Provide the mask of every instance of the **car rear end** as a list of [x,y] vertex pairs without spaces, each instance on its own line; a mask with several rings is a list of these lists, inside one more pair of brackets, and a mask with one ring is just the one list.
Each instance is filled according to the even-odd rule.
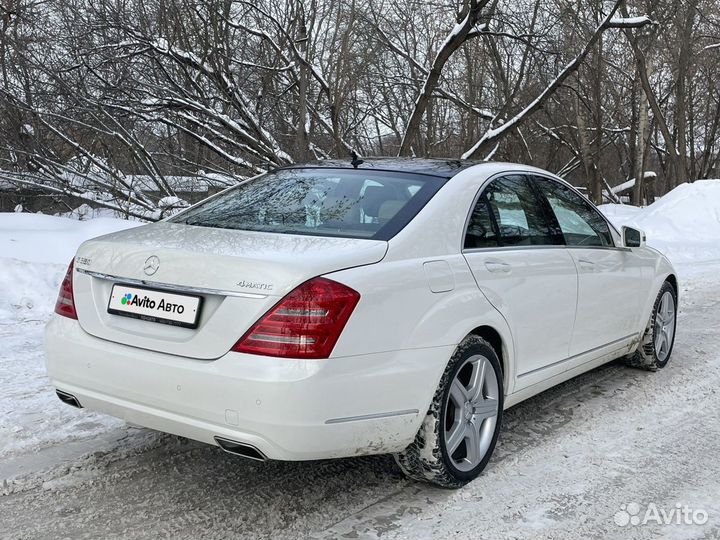
[[341,282],[348,268],[369,268],[383,260],[389,237],[411,219],[443,183],[438,180],[373,173],[325,171],[296,171],[257,187],[228,192],[166,222],[141,227],[86,242],[78,252],[61,287],[56,312],[46,330],[47,369],[53,385],[65,403],[105,412],[139,425],[221,446],[227,451],[255,459],[303,460],[397,451],[409,444],[417,429],[423,397],[407,382],[426,375],[412,366],[430,352],[349,350],[341,345],[347,333],[369,332],[366,316],[358,319],[357,312],[372,313],[372,306],[363,305],[363,292]]

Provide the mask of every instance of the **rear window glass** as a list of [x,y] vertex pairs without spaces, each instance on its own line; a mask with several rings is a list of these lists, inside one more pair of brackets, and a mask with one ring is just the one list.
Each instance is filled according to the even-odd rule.
[[444,183],[445,179],[427,175],[367,170],[298,168],[275,171],[249,181],[193,207],[169,220],[190,225],[239,230],[387,240],[401,230],[431,198]]

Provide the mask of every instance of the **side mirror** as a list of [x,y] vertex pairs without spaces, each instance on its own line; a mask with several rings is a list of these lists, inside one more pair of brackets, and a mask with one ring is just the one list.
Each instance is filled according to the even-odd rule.
[[625,226],[622,227],[623,240],[624,246],[630,248],[637,247],[641,247],[645,245],[646,241],[646,237],[644,232],[640,230]]

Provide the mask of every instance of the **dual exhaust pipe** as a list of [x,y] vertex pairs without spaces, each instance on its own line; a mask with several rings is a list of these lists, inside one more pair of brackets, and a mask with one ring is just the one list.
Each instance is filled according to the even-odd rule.
[[238,456],[257,461],[265,462],[268,460],[266,456],[256,448],[254,446],[247,444],[216,436],[214,438],[218,446],[227,453]]
[[[263,453],[253,446],[246,443],[235,441],[221,437],[215,436],[214,438],[218,446],[224,451],[230,454],[265,463],[268,459]],[[78,408],[83,408],[78,399],[73,395],[64,391],[56,389],[57,397],[65,404]]]
[[82,406],[76,397],[69,393],[56,389],[56,393],[58,398],[64,403],[71,406],[78,408],[83,408]]

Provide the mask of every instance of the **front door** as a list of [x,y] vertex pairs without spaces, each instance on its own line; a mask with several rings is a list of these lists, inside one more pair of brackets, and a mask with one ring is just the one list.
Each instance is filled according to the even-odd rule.
[[578,304],[569,356],[575,356],[614,344],[620,346],[637,332],[637,321],[643,289],[642,267],[629,249],[616,245],[607,221],[585,198],[561,182],[543,177],[532,177],[535,184],[546,198],[557,220],[578,272]]

